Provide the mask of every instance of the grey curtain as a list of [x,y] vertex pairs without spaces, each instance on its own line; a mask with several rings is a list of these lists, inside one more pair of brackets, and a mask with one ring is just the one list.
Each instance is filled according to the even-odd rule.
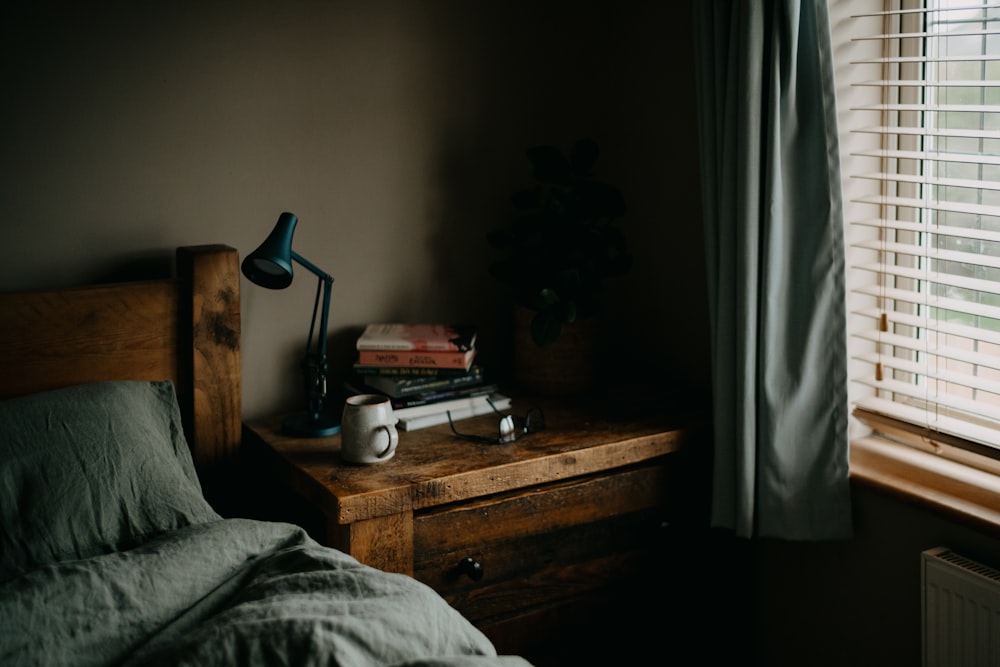
[[834,82],[828,11],[824,0],[694,0],[697,57],[699,131],[713,360],[714,455],[712,525],[733,529],[739,537],[762,536],[807,540],[844,538],[852,534],[848,469],[847,402],[843,232]]

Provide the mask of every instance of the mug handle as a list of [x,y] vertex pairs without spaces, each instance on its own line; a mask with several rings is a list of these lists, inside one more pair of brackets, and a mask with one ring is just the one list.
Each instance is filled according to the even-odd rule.
[[385,450],[378,454],[376,457],[379,461],[392,455],[397,447],[399,438],[398,431],[394,425],[388,424],[381,424],[380,428],[384,429],[389,437],[389,442]]

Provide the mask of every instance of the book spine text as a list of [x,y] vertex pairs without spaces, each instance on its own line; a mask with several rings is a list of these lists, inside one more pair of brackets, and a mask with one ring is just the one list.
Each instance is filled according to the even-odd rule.
[[467,369],[470,365],[474,354],[469,352],[441,352],[419,351],[386,351],[362,350],[358,353],[358,363],[367,366],[385,366],[402,367]]

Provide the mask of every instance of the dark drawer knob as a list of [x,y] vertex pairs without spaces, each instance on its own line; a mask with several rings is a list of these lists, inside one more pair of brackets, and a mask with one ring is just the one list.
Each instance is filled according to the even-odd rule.
[[457,573],[466,575],[474,581],[478,581],[482,579],[484,573],[482,564],[470,556],[460,561],[457,567]]

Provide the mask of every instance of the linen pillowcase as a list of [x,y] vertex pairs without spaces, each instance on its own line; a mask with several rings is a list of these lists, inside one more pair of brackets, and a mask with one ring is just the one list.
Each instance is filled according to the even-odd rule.
[[120,381],[91,383],[0,401],[0,582],[34,568],[66,560],[86,558],[135,546],[151,536],[177,528],[221,518],[204,499],[182,427],[180,411],[171,382]]

